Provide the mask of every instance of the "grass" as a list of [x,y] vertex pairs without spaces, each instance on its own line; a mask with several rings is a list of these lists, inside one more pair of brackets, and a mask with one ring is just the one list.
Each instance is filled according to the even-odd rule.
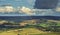
[[23,28],[21,32],[20,30],[18,33],[18,29],[13,30],[5,31],[1,33],[0,34],[1,35],[17,35],[19,33],[21,35],[60,35],[60,32],[44,32],[35,28]]

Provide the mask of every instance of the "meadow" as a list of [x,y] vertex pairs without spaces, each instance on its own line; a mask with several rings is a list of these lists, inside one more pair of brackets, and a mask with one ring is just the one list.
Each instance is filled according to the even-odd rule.
[[8,21],[10,22],[6,21],[1,21],[0,19],[0,27],[1,25],[0,30],[0,35],[60,35],[60,21],[54,20],[37,20],[33,19],[35,20],[29,20],[17,23],[16,23],[12,21],[13,22]]
[[19,29],[12,30],[1,32],[0,35],[19,35],[17,34],[22,35],[60,35],[60,32],[46,32],[39,30],[35,28],[23,28],[22,31],[20,31],[18,32]]

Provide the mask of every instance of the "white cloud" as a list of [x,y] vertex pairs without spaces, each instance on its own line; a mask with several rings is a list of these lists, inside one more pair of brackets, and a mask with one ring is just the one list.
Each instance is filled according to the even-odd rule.
[[14,8],[11,6],[5,6],[6,11],[9,12],[14,12]]
[[3,6],[5,7],[0,7],[0,12],[15,12],[13,7],[11,6]]
[[32,15],[33,14],[30,8],[24,7],[24,5],[21,9],[21,11],[25,13],[25,14]]
[[6,10],[2,7],[0,7],[0,12],[4,12]]
[[52,15],[54,12],[50,9],[33,9],[33,11],[35,14],[36,15],[44,16],[45,15]]
[[57,7],[56,10],[58,12],[60,12],[60,7]]

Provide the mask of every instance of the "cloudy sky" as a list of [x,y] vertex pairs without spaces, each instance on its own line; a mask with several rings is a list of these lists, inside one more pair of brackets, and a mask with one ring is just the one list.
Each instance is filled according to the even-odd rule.
[[[40,15],[38,16],[60,16],[60,7],[59,6],[60,2],[58,5],[56,9],[52,10],[48,10],[48,9],[43,11],[43,8],[42,11],[38,12],[35,10],[34,11],[36,12],[32,13],[33,11],[30,10],[33,9],[34,4],[35,6],[35,1],[37,0],[0,0],[0,7],[6,5],[11,5],[12,7],[7,6],[9,7],[4,7],[8,9],[4,9],[0,8],[0,11],[4,11],[2,10],[6,11],[5,10],[9,12],[10,12],[10,9],[12,12],[15,7],[16,9],[15,10],[19,7],[21,7],[20,11],[21,9],[20,13],[21,12],[25,13],[23,14],[21,15],[27,16],[28,15],[29,16],[33,15],[36,16]],[[5,15],[9,16],[13,15],[14,16],[19,16],[22,14],[10,14],[12,13],[8,14],[1,14],[0,12],[0,16],[5,16]]]
[[33,7],[35,0],[0,0],[0,5],[1,5],[9,4],[15,7],[20,6],[20,7],[25,6],[31,8]]

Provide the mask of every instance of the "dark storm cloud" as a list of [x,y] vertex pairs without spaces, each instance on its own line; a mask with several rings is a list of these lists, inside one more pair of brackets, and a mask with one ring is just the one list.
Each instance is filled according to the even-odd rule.
[[41,9],[52,9],[56,7],[58,2],[58,0],[36,0],[35,3],[35,4],[34,8]]

